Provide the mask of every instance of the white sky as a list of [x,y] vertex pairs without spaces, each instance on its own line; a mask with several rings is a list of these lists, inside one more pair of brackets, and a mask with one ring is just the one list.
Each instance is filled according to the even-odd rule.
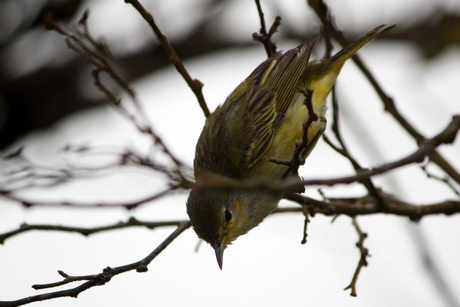
[[[341,216],[331,225],[331,218],[318,215],[311,220],[307,245],[301,245],[303,218],[297,213],[270,217],[258,227],[239,239],[226,250],[223,271],[218,269],[213,250],[204,243],[198,252],[194,252],[198,239],[190,228],[152,262],[147,273],[128,273],[117,276],[108,284],[82,293],[78,299],[66,298],[37,303],[32,306],[232,306],[236,304],[244,306],[444,306],[425,270],[412,231],[414,226],[405,218],[384,215],[359,217],[360,226],[370,235],[365,244],[370,250],[369,266],[361,271],[358,284],[358,298],[353,298],[343,289],[350,281],[359,258],[355,244],[357,236],[348,217]],[[8,240],[0,249],[0,300],[11,300],[41,293],[30,288],[31,284],[59,281],[58,269],[75,276],[98,273],[106,266],[117,266],[136,261],[150,253],[174,228],[153,230],[129,229],[97,234],[86,238],[80,235],[54,232],[29,232]],[[411,45],[375,41],[362,51],[363,58],[405,115],[428,137],[435,135],[446,125],[453,114],[459,114],[460,48],[451,48],[427,64]],[[382,104],[352,63],[348,63],[338,81],[345,139],[360,162],[369,167],[400,158],[416,149],[415,144],[383,110]],[[179,158],[191,165],[196,141],[205,120],[185,82],[169,67],[133,84],[157,131]],[[145,140],[138,138],[133,128],[112,109],[105,107],[72,116],[46,131],[34,133],[17,143],[26,145],[27,155],[43,163],[56,162],[56,149],[68,143],[100,146],[145,147]],[[86,226],[95,226],[113,223],[133,215],[142,220],[185,219],[185,201],[187,194],[172,196],[130,212],[116,210],[22,209],[19,204],[0,202],[0,233],[16,228],[23,222]],[[246,50],[232,49],[185,62],[190,74],[205,83],[204,94],[212,110],[265,58],[262,48],[256,45]],[[23,195],[44,199],[86,201],[117,201],[140,198],[161,187],[158,177],[139,172],[131,174],[118,174],[107,179],[83,180],[55,190],[29,191]],[[371,28],[382,23],[404,23],[401,10],[431,13],[438,7],[458,8],[456,1],[373,1],[371,6],[362,1],[331,1],[338,24]],[[425,218],[416,226],[425,237],[436,262],[454,291],[460,288],[460,216],[435,216]],[[427,179],[417,167],[407,167],[390,175],[376,178],[378,185],[408,201],[421,204],[436,202],[455,197],[444,185]],[[107,37],[110,45],[125,33],[143,23],[123,1],[101,1],[93,1],[91,25]],[[304,178],[333,177],[352,174],[350,166],[321,141],[301,171]],[[165,33],[180,33],[188,23],[178,24],[175,29],[168,22],[186,14],[171,5],[162,6],[158,3],[148,5],[153,10],[158,6]],[[311,16],[302,1],[286,1],[280,8],[285,16]],[[325,190],[327,196],[361,195],[362,189],[350,185]],[[460,141],[451,146],[440,151],[460,170]],[[255,13],[254,5],[247,6],[243,1],[236,1],[226,9],[238,16],[232,9]],[[242,22],[237,23],[241,35],[250,36],[259,26]],[[281,50],[295,47],[298,42],[285,41],[279,44]],[[131,41],[141,44],[146,31]],[[306,194],[319,197],[312,188]],[[112,23],[116,12],[119,23]]]

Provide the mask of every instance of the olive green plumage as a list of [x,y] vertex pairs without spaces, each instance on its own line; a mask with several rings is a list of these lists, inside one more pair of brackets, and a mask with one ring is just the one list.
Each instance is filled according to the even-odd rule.
[[[369,32],[331,58],[309,62],[311,50],[316,42],[305,43],[285,53],[277,53],[258,66],[228,97],[222,106],[218,107],[208,118],[197,143],[194,164],[196,182],[205,184],[215,182],[227,183],[258,179],[274,181],[282,181],[287,170],[287,166],[270,162],[262,158],[269,157],[284,160],[292,160],[296,141],[302,138],[303,130],[302,124],[308,119],[308,111],[304,103],[305,97],[298,89],[313,89],[312,102],[315,113],[321,118],[310,126],[308,133],[309,147],[308,154],[324,131],[326,124],[324,117],[326,99],[344,63],[362,47],[376,37],[392,27],[380,26]],[[191,191],[187,204],[187,211],[197,235],[214,247],[220,268],[222,265],[223,250],[237,238],[256,226],[276,208],[284,193],[274,193],[257,190],[199,189],[195,188]]]

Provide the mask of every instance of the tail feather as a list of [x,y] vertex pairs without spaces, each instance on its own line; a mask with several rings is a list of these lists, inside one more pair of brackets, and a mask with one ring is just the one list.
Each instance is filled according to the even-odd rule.
[[337,62],[337,64],[341,65],[347,60],[356,54],[357,51],[372,40],[395,27],[395,25],[381,25],[372,30],[365,34],[355,41],[341,50],[337,54],[332,57],[332,62]]
[[344,63],[356,53],[361,48],[369,42],[383,33],[387,32],[395,26],[393,25],[389,26],[385,25],[381,25],[365,34],[355,41],[338,52],[335,56],[318,61],[309,62],[303,77],[307,87],[313,90],[313,104],[315,113],[320,114],[324,112],[326,98],[334,85],[337,77]]

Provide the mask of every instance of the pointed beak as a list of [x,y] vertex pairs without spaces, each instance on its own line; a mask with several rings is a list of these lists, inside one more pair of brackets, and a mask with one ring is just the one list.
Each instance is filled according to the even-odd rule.
[[220,269],[222,270],[223,262],[223,254],[225,247],[224,241],[220,242],[214,242],[212,245],[215,251],[218,264]]

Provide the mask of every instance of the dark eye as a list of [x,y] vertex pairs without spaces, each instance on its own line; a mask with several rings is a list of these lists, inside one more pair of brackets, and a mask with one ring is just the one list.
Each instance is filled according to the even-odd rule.
[[224,215],[226,222],[230,222],[232,218],[232,214],[227,208],[224,213]]

